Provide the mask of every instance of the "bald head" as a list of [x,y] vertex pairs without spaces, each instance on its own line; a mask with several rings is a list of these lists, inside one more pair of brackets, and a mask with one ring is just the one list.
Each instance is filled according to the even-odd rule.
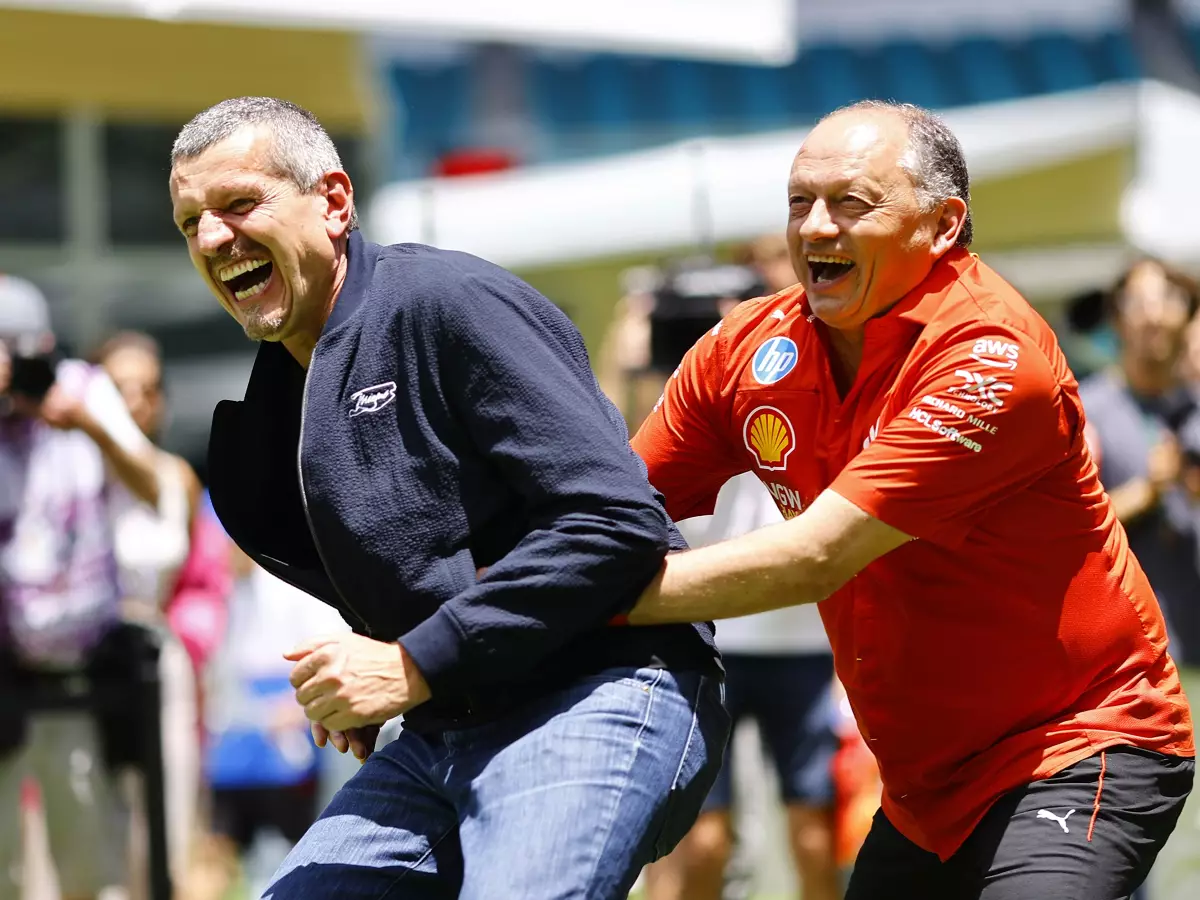
[[817,158],[839,156],[851,159],[861,159],[871,155],[883,158],[890,164],[897,165],[908,146],[908,123],[889,110],[882,110],[851,108],[827,116],[814,127],[800,148],[799,155]]
[[951,132],[932,114],[913,106],[868,102],[841,109],[819,122],[807,137],[794,160],[789,186],[789,251],[813,311],[830,326],[849,331],[861,330],[865,321],[890,307],[926,277],[935,262],[953,246],[966,246],[971,239],[966,174],[961,148]]
[[892,136],[899,136],[900,150],[896,161],[909,176],[923,205],[929,208],[952,197],[960,198],[967,206],[966,216],[957,241],[958,246],[969,247],[973,239],[973,224],[970,209],[969,175],[962,146],[957,138],[941,119],[929,111],[915,105],[872,100],[866,100],[832,111],[817,124],[809,138],[825,125],[836,125],[840,119],[865,138],[867,128],[873,124],[891,142]]

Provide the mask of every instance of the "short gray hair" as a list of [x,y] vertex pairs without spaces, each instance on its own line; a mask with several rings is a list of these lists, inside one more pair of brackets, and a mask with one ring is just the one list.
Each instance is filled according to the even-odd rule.
[[[291,181],[301,193],[312,193],[326,172],[344,167],[334,142],[314,115],[299,105],[277,98],[248,96],[225,100],[202,111],[183,127],[176,138],[171,151],[171,164],[195,158],[243,128],[261,126],[269,130],[273,141],[272,163],[276,174]],[[351,209],[350,230],[358,229],[357,210]]]
[[961,199],[966,205],[966,216],[956,242],[959,247],[968,248],[973,239],[969,175],[962,146],[957,138],[941,118],[925,108],[909,103],[880,100],[864,100],[840,108],[823,117],[821,121],[846,112],[879,111],[892,113],[904,121],[908,129],[908,148],[901,161],[902,166],[911,179],[920,201],[927,211],[951,197]]

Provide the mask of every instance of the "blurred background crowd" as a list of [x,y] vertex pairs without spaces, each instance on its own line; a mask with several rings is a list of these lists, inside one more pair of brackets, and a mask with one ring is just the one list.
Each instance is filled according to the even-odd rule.
[[[171,140],[193,113],[225,97],[262,93],[310,108],[332,132],[355,183],[367,238],[384,243],[413,240],[476,253],[512,268],[562,307],[583,331],[601,385],[636,430],[687,347],[738,303],[795,282],[783,239],[787,168],[809,125],[836,106],[871,96],[911,101],[943,112],[969,156],[978,253],[1028,297],[1055,328],[1082,386],[1090,443],[1107,490],[1163,607],[1191,697],[1200,697],[1200,188],[1193,159],[1200,140],[1200,0],[1013,0],[981,7],[947,0],[610,0],[584,12],[573,4],[509,3],[495,16],[480,5],[443,0],[435,14],[418,3],[0,0],[0,707],[17,710],[41,674],[122,683],[130,641],[156,644],[168,855],[177,898],[251,897],[357,762],[313,747],[281,654],[304,638],[345,627],[336,614],[257,568],[228,541],[205,496],[205,440],[216,401],[241,396],[255,351],[196,278],[171,219],[166,187]],[[873,763],[841,698],[816,610],[794,609],[718,626],[737,726],[727,768],[695,828],[673,855],[648,869],[638,889],[648,898],[836,898],[879,799]],[[148,898],[146,779],[136,748],[141,719],[131,714],[25,709],[0,734],[0,900],[95,897]],[[714,516],[681,524],[693,545],[722,539],[799,512],[745,475],[725,486]],[[1200,897],[1200,804],[1193,800],[1145,889],[1154,900]]]

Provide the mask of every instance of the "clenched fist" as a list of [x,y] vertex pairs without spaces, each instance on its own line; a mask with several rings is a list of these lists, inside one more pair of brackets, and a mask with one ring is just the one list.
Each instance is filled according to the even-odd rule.
[[297,699],[309,720],[320,725],[329,733],[346,731],[380,724],[415,707],[430,698],[430,690],[424,678],[400,644],[377,641],[357,634],[343,634],[309,641],[285,654],[285,658],[296,663],[290,678]]

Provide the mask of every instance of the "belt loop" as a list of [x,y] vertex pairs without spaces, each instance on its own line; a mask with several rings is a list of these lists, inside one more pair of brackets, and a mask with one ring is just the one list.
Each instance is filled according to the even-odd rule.
[[1106,769],[1106,755],[1105,751],[1101,751],[1101,765],[1093,809],[1087,833],[1087,841],[1091,843],[1095,824],[1100,809],[1101,797]]

